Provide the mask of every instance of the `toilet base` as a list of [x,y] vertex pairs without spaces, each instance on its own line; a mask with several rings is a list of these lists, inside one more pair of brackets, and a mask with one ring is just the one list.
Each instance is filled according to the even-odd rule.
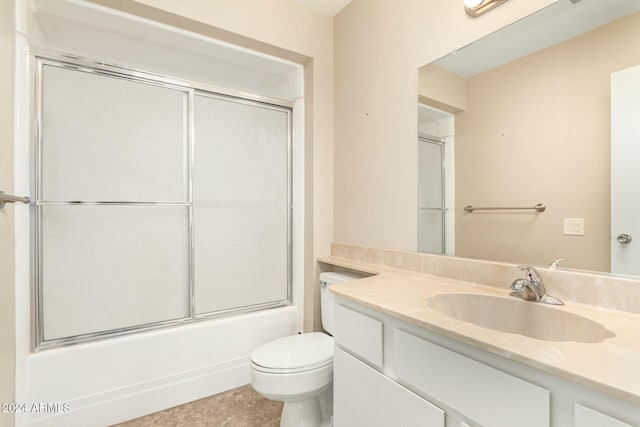
[[296,401],[285,401],[281,417],[280,427],[333,427],[332,400],[332,387],[330,387],[320,394],[304,400]]
[[280,426],[283,427],[321,427],[322,419],[322,413],[318,399],[315,397],[307,400],[295,402],[285,402],[282,412]]

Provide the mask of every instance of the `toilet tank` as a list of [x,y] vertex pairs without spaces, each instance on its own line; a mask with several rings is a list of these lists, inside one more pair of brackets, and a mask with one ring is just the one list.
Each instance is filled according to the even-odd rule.
[[335,284],[342,283],[366,277],[367,276],[349,272],[325,272],[320,274],[319,279],[321,286],[321,315],[323,328],[329,333],[333,335],[334,305],[334,294],[329,291],[329,287]]

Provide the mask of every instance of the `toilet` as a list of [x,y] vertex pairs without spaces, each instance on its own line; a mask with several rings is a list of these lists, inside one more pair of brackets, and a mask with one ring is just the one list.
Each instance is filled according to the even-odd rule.
[[[280,427],[331,427],[333,411],[333,363],[334,341],[333,337],[324,333],[314,332],[284,337],[262,345],[251,353],[252,386],[258,393],[269,399],[284,402]],[[332,285],[358,279],[364,277],[353,273],[339,272],[326,272],[320,274],[321,292],[321,314],[323,327],[328,333],[333,334],[334,295],[327,289]]]

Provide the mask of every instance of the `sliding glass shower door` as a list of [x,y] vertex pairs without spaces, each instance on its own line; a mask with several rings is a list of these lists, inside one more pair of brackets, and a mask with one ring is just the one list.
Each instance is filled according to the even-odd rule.
[[189,220],[187,112],[188,92],[181,88],[101,75],[90,69],[70,69],[53,62],[42,62],[40,72],[42,130],[38,148],[37,210],[39,303],[41,307],[40,332],[42,341],[50,341],[189,317]]
[[418,141],[418,252],[445,254],[445,209],[444,166],[444,143],[435,138],[429,138],[420,136]]
[[288,299],[289,263],[289,210],[290,206],[289,147],[289,111],[283,108],[223,97],[197,93],[195,100],[194,203],[194,218],[196,315],[213,313],[280,301]]
[[168,78],[106,66],[38,58],[36,81],[38,130],[34,153],[36,207],[33,218],[33,254],[35,347],[41,348],[187,322],[211,316],[281,305],[290,302],[291,260],[291,175],[290,108],[209,93]]

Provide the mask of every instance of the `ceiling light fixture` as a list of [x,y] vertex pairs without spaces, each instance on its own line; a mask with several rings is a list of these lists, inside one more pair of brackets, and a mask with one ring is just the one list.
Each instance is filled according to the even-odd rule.
[[493,9],[498,6],[507,1],[508,0],[463,0],[465,11],[469,16],[473,17],[477,17]]

